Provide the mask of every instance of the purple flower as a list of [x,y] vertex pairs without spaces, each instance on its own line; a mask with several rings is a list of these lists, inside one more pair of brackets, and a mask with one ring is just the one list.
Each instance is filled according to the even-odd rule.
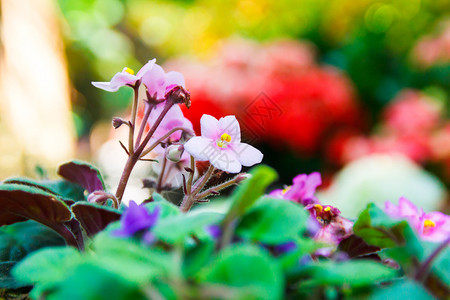
[[195,158],[200,161],[209,161],[215,168],[231,173],[239,173],[243,166],[251,166],[262,161],[263,155],[259,150],[250,145],[245,143],[241,143],[241,136],[240,127],[236,117],[231,115],[224,117],[219,120],[209,115],[204,114],[201,119],[201,130],[202,136],[195,136],[185,143],[185,150]]
[[418,233],[419,237],[425,240],[435,242],[439,242],[443,241],[450,236],[450,216],[440,212],[435,212],[425,213],[422,209],[420,210],[412,203],[407,199],[403,197],[399,198],[398,206],[388,202],[385,203],[385,213],[395,219],[406,219],[416,232]]
[[95,87],[111,92],[116,92],[120,87],[125,86],[134,86],[138,80],[142,79],[143,76],[155,66],[156,59],[151,60],[140,69],[136,75],[135,75],[133,70],[127,67],[126,67],[120,72],[116,73],[110,81],[111,82],[91,82]]
[[306,174],[301,174],[296,176],[293,180],[293,185],[289,186],[284,189],[278,189],[273,191],[268,195],[278,198],[289,200],[305,205],[313,204],[314,203],[318,203],[318,199],[314,195],[318,186],[320,186],[322,182],[320,173],[314,172],[308,175]]
[[222,234],[222,230],[221,230],[220,226],[216,225],[209,225],[211,226],[207,226],[205,230],[213,239],[218,240]]
[[297,249],[297,246],[295,242],[291,241],[289,242],[285,242],[287,243],[280,244],[274,247],[274,249],[275,253],[279,254],[283,254],[294,250]]
[[113,230],[113,235],[119,237],[130,237],[140,231],[148,229],[155,225],[157,221],[160,212],[160,208],[158,207],[155,208],[151,214],[145,206],[141,206],[131,200],[129,206],[122,216],[120,221],[122,227],[114,231]]

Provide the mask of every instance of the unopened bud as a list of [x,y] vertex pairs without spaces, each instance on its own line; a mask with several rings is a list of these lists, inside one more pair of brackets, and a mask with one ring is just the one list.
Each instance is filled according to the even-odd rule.
[[95,191],[91,193],[90,193],[87,198],[87,201],[91,203],[96,203],[101,205],[105,205],[108,200],[110,199],[113,201],[114,207],[117,202],[117,201],[114,195],[111,194],[103,191]]
[[181,86],[177,86],[173,88],[166,94],[166,98],[171,100],[173,103],[184,104],[185,104],[187,108],[190,108],[191,103],[190,98],[190,93]]
[[184,151],[184,146],[182,145],[171,145],[166,148],[166,150],[165,155],[168,160],[176,163],[179,162]]
[[252,175],[248,173],[242,173],[238,175],[237,174],[235,181],[238,184],[247,179],[251,178]]
[[115,129],[119,128],[119,127],[125,123],[127,122],[123,119],[118,117],[114,117],[112,120],[112,124]]

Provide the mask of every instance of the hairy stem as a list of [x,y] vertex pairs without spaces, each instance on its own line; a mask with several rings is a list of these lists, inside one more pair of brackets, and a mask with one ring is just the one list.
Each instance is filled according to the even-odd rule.
[[198,200],[208,196],[213,193],[222,190],[235,184],[237,184],[237,180],[239,176],[239,175],[234,178],[230,180],[211,188],[201,193],[196,196],[196,200]]
[[161,193],[162,190],[163,178],[165,174],[165,170],[167,165],[167,160],[164,156],[163,158],[162,166],[161,168],[161,172],[159,176],[157,185],[156,190],[159,193]]
[[141,153],[140,158],[141,158],[148,154],[162,142],[176,131],[181,130],[186,132],[190,132],[192,131],[188,129],[183,127],[175,127],[169,131],[164,135],[161,137],[150,146]]
[[431,266],[433,261],[444,248],[450,244],[450,237],[448,237],[444,242],[440,244],[426,260],[418,269],[415,275],[415,280],[421,282],[425,279]]
[[135,148],[137,148],[139,145],[147,122],[151,112],[155,106],[156,105],[150,104],[149,103],[148,109],[145,110],[145,113],[141,123],[140,127],[136,140],[135,144]]
[[132,170],[139,159],[146,145],[167,113],[174,104],[174,102],[167,100],[163,110],[155,122],[150,129],[142,143],[139,146],[134,152],[130,152],[130,156],[129,156],[123,171],[116,193],[116,197],[119,202],[121,202],[125,189],[132,171]]
[[195,161],[193,156],[191,154],[190,159],[190,168],[191,172],[189,173],[189,177],[187,183],[187,193],[189,193],[190,195],[192,188],[192,184],[195,173]]
[[193,191],[186,195],[185,196],[180,206],[180,210],[183,212],[188,212],[195,202],[196,196],[198,194],[208,181],[216,168],[212,165],[210,165],[208,169],[204,175],[200,178],[197,181],[194,185],[194,187]]

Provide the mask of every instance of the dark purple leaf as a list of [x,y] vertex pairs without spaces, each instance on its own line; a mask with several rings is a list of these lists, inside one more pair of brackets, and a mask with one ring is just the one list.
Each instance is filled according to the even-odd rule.
[[97,191],[105,191],[105,186],[102,177],[99,170],[95,167],[85,162],[79,161],[71,161],[60,166],[58,170],[58,174],[69,181],[76,183],[80,185],[86,189],[90,193]]
[[347,253],[348,257],[352,258],[374,254],[380,250],[380,248],[375,246],[369,245],[361,238],[355,235],[351,235],[351,236],[341,241],[339,245],[338,250]]
[[77,219],[81,225],[86,231],[89,236],[92,236],[106,228],[107,225],[111,223],[119,220],[121,216],[120,211],[109,207],[101,206],[97,204],[85,202],[78,202],[71,207],[72,211]]

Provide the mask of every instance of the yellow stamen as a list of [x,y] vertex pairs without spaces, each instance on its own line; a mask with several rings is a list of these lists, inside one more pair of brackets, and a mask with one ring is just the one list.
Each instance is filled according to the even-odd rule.
[[325,208],[324,211],[327,212],[331,210],[331,208],[329,206]]
[[433,220],[426,219],[424,222],[424,227],[427,228],[431,228],[436,226],[435,222],[431,221]]
[[221,139],[217,141],[217,145],[222,148],[227,146],[227,144],[231,142],[231,136],[229,134],[225,133],[223,133],[220,138]]
[[316,211],[321,212],[323,210],[323,206],[319,204],[315,204],[314,207],[316,210]]
[[130,68],[126,67],[124,71],[132,75],[134,75],[135,74],[134,70],[133,70]]
[[288,186],[282,190],[282,195],[283,195],[290,190],[291,186]]

